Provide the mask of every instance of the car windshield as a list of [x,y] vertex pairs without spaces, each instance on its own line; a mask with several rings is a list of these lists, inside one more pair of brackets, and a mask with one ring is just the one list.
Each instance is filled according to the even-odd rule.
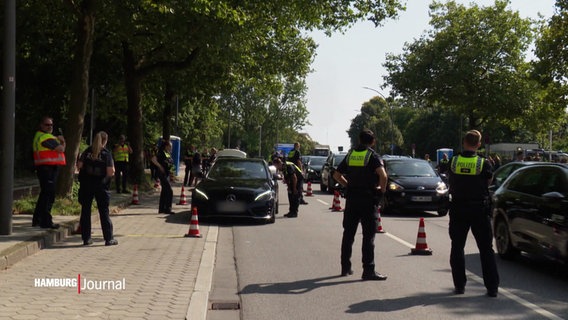
[[311,158],[309,164],[310,166],[315,167],[322,167],[324,165],[326,158],[324,157],[320,157],[322,158]]
[[216,162],[211,169],[207,177],[210,179],[266,179],[268,175],[267,174],[266,169],[262,162],[254,161],[240,161],[236,159],[224,159]]
[[415,161],[389,161],[386,167],[388,175],[392,177],[432,177],[436,176],[436,174],[431,166],[427,162]]

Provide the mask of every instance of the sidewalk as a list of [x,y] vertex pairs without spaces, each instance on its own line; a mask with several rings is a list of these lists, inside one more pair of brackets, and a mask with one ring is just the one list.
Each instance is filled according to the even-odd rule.
[[[132,194],[112,194],[111,217],[118,246],[105,247],[97,212],[93,216],[93,246],[83,246],[81,236],[72,232],[77,229],[79,217],[55,216],[53,221],[62,225],[59,230],[47,230],[31,227],[31,215],[14,215],[12,235],[0,237],[0,319],[206,319],[216,248],[218,227],[199,225],[201,238],[183,237],[189,232],[190,205],[173,205],[174,215],[157,214],[159,191],[146,193],[139,193],[139,205],[131,205]],[[174,204],[180,200],[181,183],[174,183]],[[185,188],[185,194],[189,203],[190,193]]]

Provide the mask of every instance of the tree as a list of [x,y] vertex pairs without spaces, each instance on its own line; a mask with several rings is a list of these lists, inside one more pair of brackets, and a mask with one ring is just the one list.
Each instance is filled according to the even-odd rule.
[[533,37],[530,19],[522,19],[518,13],[507,9],[508,1],[496,0],[494,6],[480,7],[474,4],[468,8],[453,1],[445,3],[434,2],[431,6],[431,31],[414,42],[405,45],[403,55],[389,55],[385,64],[389,74],[384,77],[386,85],[390,85],[395,93],[420,105],[447,108],[458,114],[464,115],[467,128],[478,128],[492,118],[510,120],[527,115],[533,106],[532,101],[534,87],[529,78],[529,67],[524,55]]

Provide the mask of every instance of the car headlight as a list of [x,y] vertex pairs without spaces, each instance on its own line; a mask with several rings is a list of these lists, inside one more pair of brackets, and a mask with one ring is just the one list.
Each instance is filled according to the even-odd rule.
[[392,191],[401,192],[399,191],[404,191],[404,187],[394,182],[389,182],[387,188],[387,190]]
[[440,182],[437,183],[436,192],[439,194],[444,194],[448,192],[448,188],[446,184],[445,183],[440,181]]
[[253,200],[256,201],[267,201],[272,199],[272,192],[271,190],[267,190],[267,191],[261,193]]
[[194,191],[196,192],[194,193],[197,198],[200,198],[205,200],[209,200],[209,199],[206,193],[203,191],[197,188]]
[[314,173],[315,171],[313,169],[309,168],[307,171],[310,173]]

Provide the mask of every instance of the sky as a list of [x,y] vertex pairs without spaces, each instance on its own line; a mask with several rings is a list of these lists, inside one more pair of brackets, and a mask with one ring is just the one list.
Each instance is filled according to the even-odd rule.
[[[344,34],[336,33],[329,37],[320,32],[309,33],[318,45],[315,59],[312,65],[313,72],[307,77],[307,108],[309,112],[308,120],[310,124],[304,127],[302,131],[308,133],[313,140],[322,144],[330,145],[334,152],[340,146],[349,149],[349,138],[346,132],[349,128],[352,119],[358,114],[363,103],[378,94],[362,87],[369,87],[381,92],[385,97],[389,95],[388,89],[381,90],[382,80],[387,71],[383,66],[387,53],[400,54],[405,43],[411,43],[422,35],[429,27],[429,8],[430,0],[406,0],[406,11],[400,13],[398,19],[388,21],[381,27],[375,28],[371,22],[359,22]],[[554,12],[554,0],[511,0],[510,8],[519,12],[522,17],[538,18],[538,13],[549,18]],[[457,0],[458,3],[467,4],[474,2],[481,6],[492,5],[494,1],[485,0],[467,1]]]

